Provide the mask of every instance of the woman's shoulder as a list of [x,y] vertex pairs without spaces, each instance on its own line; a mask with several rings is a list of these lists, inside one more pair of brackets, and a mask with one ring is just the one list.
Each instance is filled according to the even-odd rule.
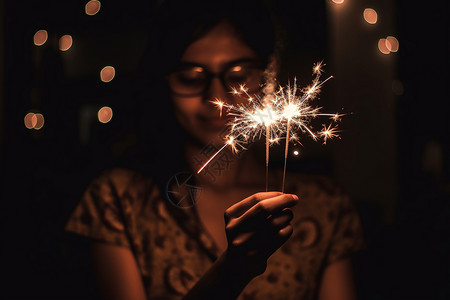
[[128,185],[134,182],[142,180],[145,176],[142,173],[135,170],[123,167],[114,167],[103,170],[98,177],[94,180],[107,181],[115,185],[120,186]]
[[132,207],[141,207],[148,204],[160,196],[160,190],[154,179],[150,176],[129,168],[119,167],[115,167],[104,170],[92,181],[86,190],[83,198],[88,200],[94,198],[98,202],[113,204],[118,200],[125,205],[129,205]]
[[123,235],[126,227],[134,227],[139,218],[144,218],[151,219],[153,211],[151,208],[156,204],[159,194],[159,190],[151,177],[143,175],[142,173],[129,169],[123,168],[112,168],[103,171],[90,183],[66,224],[65,229],[67,231],[98,240],[110,242],[120,245],[128,245],[128,239]]
[[110,168],[103,171],[92,181],[91,185],[106,185],[110,187],[115,189],[119,195],[123,195],[123,193],[131,189],[141,189],[151,187],[156,187],[155,182],[151,176],[145,175],[138,171],[132,169],[121,167],[113,167],[115,168]]

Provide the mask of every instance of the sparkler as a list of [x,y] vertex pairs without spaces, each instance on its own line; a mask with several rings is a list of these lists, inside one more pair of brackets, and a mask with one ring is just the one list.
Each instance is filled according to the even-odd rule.
[[278,141],[278,135],[281,130],[279,127],[282,123],[277,122],[280,116],[271,106],[271,102],[265,98],[261,99],[261,97],[249,95],[244,85],[240,85],[239,89],[233,89],[231,94],[238,95],[246,95],[248,103],[235,106],[224,102],[219,99],[210,102],[216,105],[220,112],[221,117],[223,109],[227,110],[228,114],[233,120],[229,123],[230,131],[226,138],[229,140],[197,171],[197,175],[221,152],[229,145],[234,152],[238,152],[238,146],[243,149],[243,145],[253,141],[265,135],[266,139],[266,192],[268,188],[268,175],[269,149],[270,145]]
[[314,65],[313,74],[314,78],[311,85],[303,89],[299,88],[295,78],[293,83],[279,89],[270,95],[263,98],[249,95],[244,85],[231,92],[237,95],[246,95],[248,103],[234,106],[217,99],[213,103],[219,108],[221,117],[224,108],[232,119],[229,123],[230,131],[225,144],[198,170],[198,174],[222,151],[229,145],[235,153],[239,150],[236,146],[241,146],[257,139],[264,135],[266,140],[266,191],[268,186],[268,173],[269,151],[270,145],[280,140],[283,135],[285,139],[284,165],[283,174],[282,192],[284,192],[288,151],[290,140],[299,141],[295,133],[300,131],[309,135],[316,141],[322,137],[325,145],[327,140],[338,136],[336,126],[323,124],[323,129],[317,133],[309,124],[312,118],[320,117],[328,117],[334,122],[338,122],[343,114],[320,113],[321,108],[310,104],[316,98],[325,82],[334,77],[331,76],[322,81],[320,79],[323,65],[321,62]]

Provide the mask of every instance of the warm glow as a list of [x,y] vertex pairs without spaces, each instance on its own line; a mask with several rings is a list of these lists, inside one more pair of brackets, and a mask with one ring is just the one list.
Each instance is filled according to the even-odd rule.
[[345,1],[343,0],[332,0],[332,2],[334,2],[336,4],[341,4]]
[[374,9],[370,8],[366,8],[364,11],[364,18],[369,24],[373,24],[377,23],[377,13]]
[[37,119],[34,113],[28,113],[24,118],[24,123],[27,129],[33,129],[37,122]]
[[282,116],[286,118],[287,119],[291,119],[299,114],[298,107],[293,103],[288,103],[284,108]]
[[103,68],[100,73],[100,77],[103,82],[109,82],[113,79],[115,75],[115,71],[114,67],[110,66],[107,66]]
[[62,51],[67,51],[72,45],[72,36],[68,35],[65,35],[61,37],[59,41],[59,49]]
[[40,46],[44,44],[47,40],[48,38],[48,34],[46,30],[38,30],[34,35],[33,39],[34,43],[36,46]]
[[102,107],[98,112],[98,120],[102,123],[107,123],[112,119],[113,113],[111,108],[104,106],[106,107]]
[[44,125],[44,118],[42,114],[38,113],[36,115],[35,113],[36,122],[34,128],[34,129],[38,130],[42,128]]
[[268,126],[270,125],[276,121],[277,117],[274,111],[269,107],[265,107],[261,109],[257,109],[252,116],[252,117],[254,121],[253,125],[255,128],[260,124],[265,124],[263,125]]
[[298,150],[294,150],[293,153],[296,157],[297,156],[299,155],[299,151]]
[[399,48],[399,44],[398,40],[394,37],[392,36],[388,36],[386,39],[386,47],[387,47],[389,51],[393,52],[397,52]]
[[388,47],[388,44],[390,48],[390,42],[385,39],[380,39],[378,43],[378,49],[379,49],[381,53],[385,54],[389,54],[390,52],[390,51]]
[[38,130],[42,128],[44,125],[44,118],[42,114],[38,113],[32,113],[30,112],[29,114],[28,112],[24,118],[24,123],[27,129],[34,129]]
[[91,16],[96,14],[99,12],[101,5],[100,1],[92,0],[85,5],[85,12],[87,15],[91,15]]
[[224,107],[224,102],[219,99],[215,98],[217,99],[214,101],[209,101],[218,107],[219,111],[219,116],[222,117],[223,105]]

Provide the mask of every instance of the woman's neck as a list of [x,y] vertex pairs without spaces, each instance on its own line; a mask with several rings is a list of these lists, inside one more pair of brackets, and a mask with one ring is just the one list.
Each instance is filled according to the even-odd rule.
[[[252,150],[251,149],[239,154],[232,153],[231,149],[226,147],[201,171],[197,177],[198,181],[203,187],[207,187],[215,189],[228,189],[249,186],[264,188],[265,176],[265,169],[263,165],[258,163]],[[192,142],[188,142],[185,147],[184,151],[189,168],[192,172],[197,173],[200,168],[216,153],[219,148],[211,145],[200,147]]]

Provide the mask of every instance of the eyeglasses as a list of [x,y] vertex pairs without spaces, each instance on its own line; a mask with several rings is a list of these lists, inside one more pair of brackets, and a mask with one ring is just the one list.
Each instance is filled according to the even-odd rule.
[[216,73],[209,71],[206,67],[187,63],[185,63],[167,76],[168,83],[172,93],[178,96],[184,97],[199,96],[204,94],[210,86],[213,78],[218,78],[221,82],[225,89],[230,91],[234,89],[239,90],[242,85],[244,85],[248,93],[254,93],[260,91],[263,80],[263,70],[254,63],[245,62],[247,63],[236,63],[229,66],[221,72]]

